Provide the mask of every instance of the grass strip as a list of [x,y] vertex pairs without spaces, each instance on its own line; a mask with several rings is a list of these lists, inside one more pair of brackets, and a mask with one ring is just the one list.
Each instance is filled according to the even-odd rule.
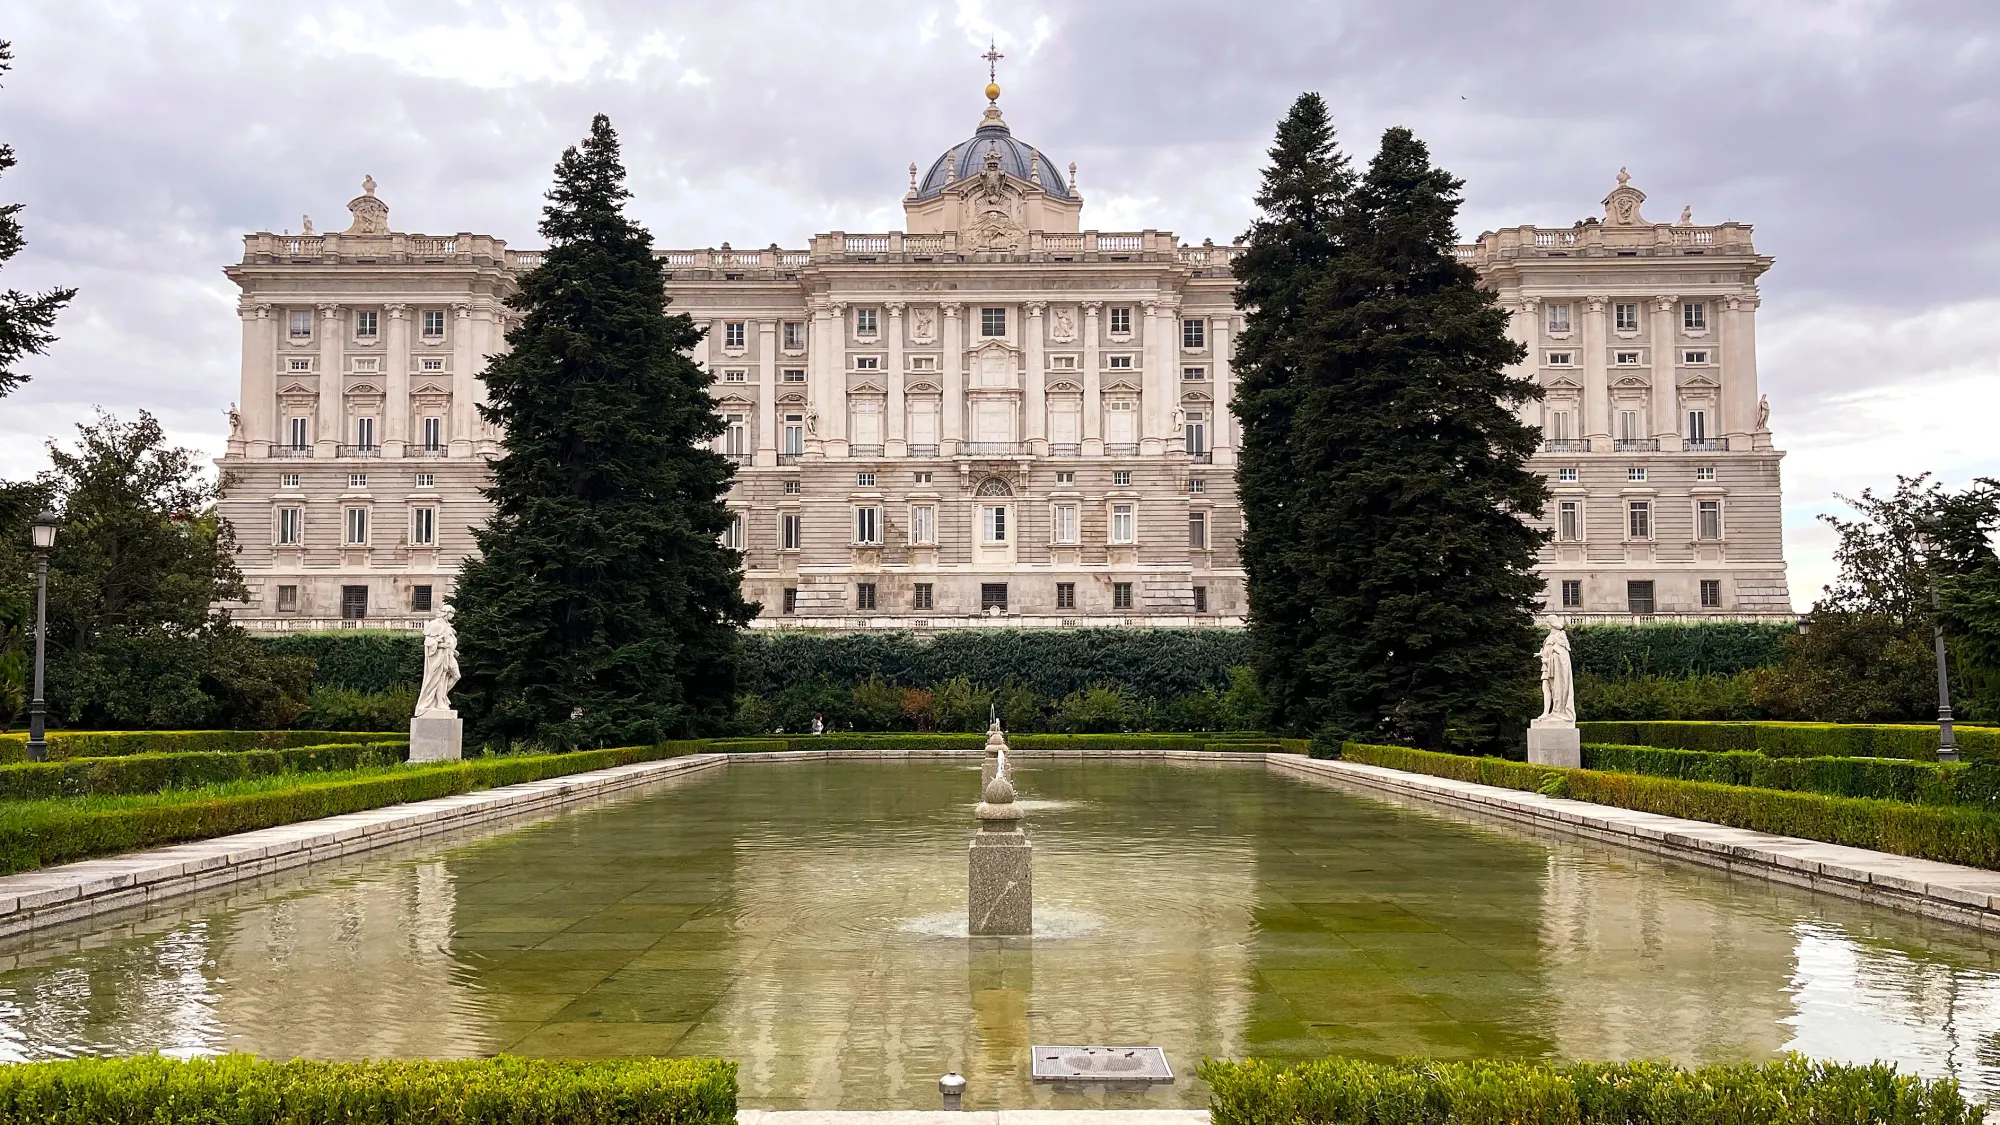
[[143,754],[0,765],[0,802],[79,796],[154,793],[172,789],[192,789],[231,781],[291,773],[318,773],[395,765],[408,755],[407,741],[389,741],[344,743],[277,750]]

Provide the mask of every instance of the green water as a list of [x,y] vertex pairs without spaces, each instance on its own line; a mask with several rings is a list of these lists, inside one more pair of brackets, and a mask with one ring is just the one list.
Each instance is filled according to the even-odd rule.
[[[0,949],[0,1055],[26,1058],[149,1051],[324,1056],[717,1054],[739,1060],[746,1107],[934,1108],[938,1074],[965,1072],[974,1106],[1202,1105],[1206,1093],[1189,1071],[1202,1056],[1670,1057],[1683,1062],[1758,1059],[1789,1048],[1828,1058],[1889,1058],[1929,1074],[1953,1074],[1981,1092],[2000,1085],[2000,938],[1580,842],[1539,838],[1420,806],[1393,804],[1244,767],[1023,763],[1017,774],[1036,847],[1037,937],[968,941],[963,935],[965,849],[979,774],[954,763],[740,764],[526,823],[17,940]],[[1031,1043],[1162,1045],[1180,1080],[1142,1093],[1057,1090],[1027,1081]]]

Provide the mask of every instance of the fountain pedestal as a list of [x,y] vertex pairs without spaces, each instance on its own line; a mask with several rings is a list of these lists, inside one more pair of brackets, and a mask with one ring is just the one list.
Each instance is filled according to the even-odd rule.
[[975,812],[981,826],[969,845],[968,872],[968,933],[973,936],[1024,936],[1032,933],[1032,844],[1022,830],[1023,811],[1014,802],[1015,795],[1006,769],[1005,748],[1002,742],[994,776],[983,788],[983,799]]
[[986,742],[984,746],[984,759],[982,765],[982,794],[985,786],[991,783],[999,770],[1000,755],[1008,749],[997,714],[991,721]]

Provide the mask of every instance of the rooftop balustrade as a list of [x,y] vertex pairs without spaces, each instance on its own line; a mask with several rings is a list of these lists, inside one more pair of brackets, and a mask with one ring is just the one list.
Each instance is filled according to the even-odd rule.
[[1627,226],[1585,221],[1569,228],[1542,228],[1529,225],[1482,233],[1474,244],[1455,246],[1452,253],[1467,264],[1484,265],[1507,259],[1555,256],[1680,256],[1713,253],[1754,255],[1751,225],[1733,222],[1710,226],[1657,223]]

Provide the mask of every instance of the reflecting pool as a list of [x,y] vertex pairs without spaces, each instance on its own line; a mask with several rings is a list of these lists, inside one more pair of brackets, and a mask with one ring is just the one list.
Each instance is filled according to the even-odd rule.
[[[969,1077],[968,1106],[1203,1105],[1207,1093],[1189,1071],[1202,1056],[1670,1057],[1683,1062],[1754,1059],[1793,1049],[1835,1059],[1887,1058],[1924,1073],[1955,1075],[1982,1095],[2000,1087],[2000,938],[1834,899],[1233,765],[1020,762],[1017,774],[1036,848],[1037,937],[969,941],[962,936],[965,854],[980,777],[976,765],[841,762],[737,765],[541,818],[18,939],[0,948],[0,1056],[34,1058],[90,1053],[247,1051],[277,1057],[713,1054],[739,1059],[746,1107],[935,1108],[937,1076],[955,1068]],[[1161,1045],[1180,1077],[1173,1086],[1119,1094],[1032,1086],[1026,1053],[1031,1042]]]

